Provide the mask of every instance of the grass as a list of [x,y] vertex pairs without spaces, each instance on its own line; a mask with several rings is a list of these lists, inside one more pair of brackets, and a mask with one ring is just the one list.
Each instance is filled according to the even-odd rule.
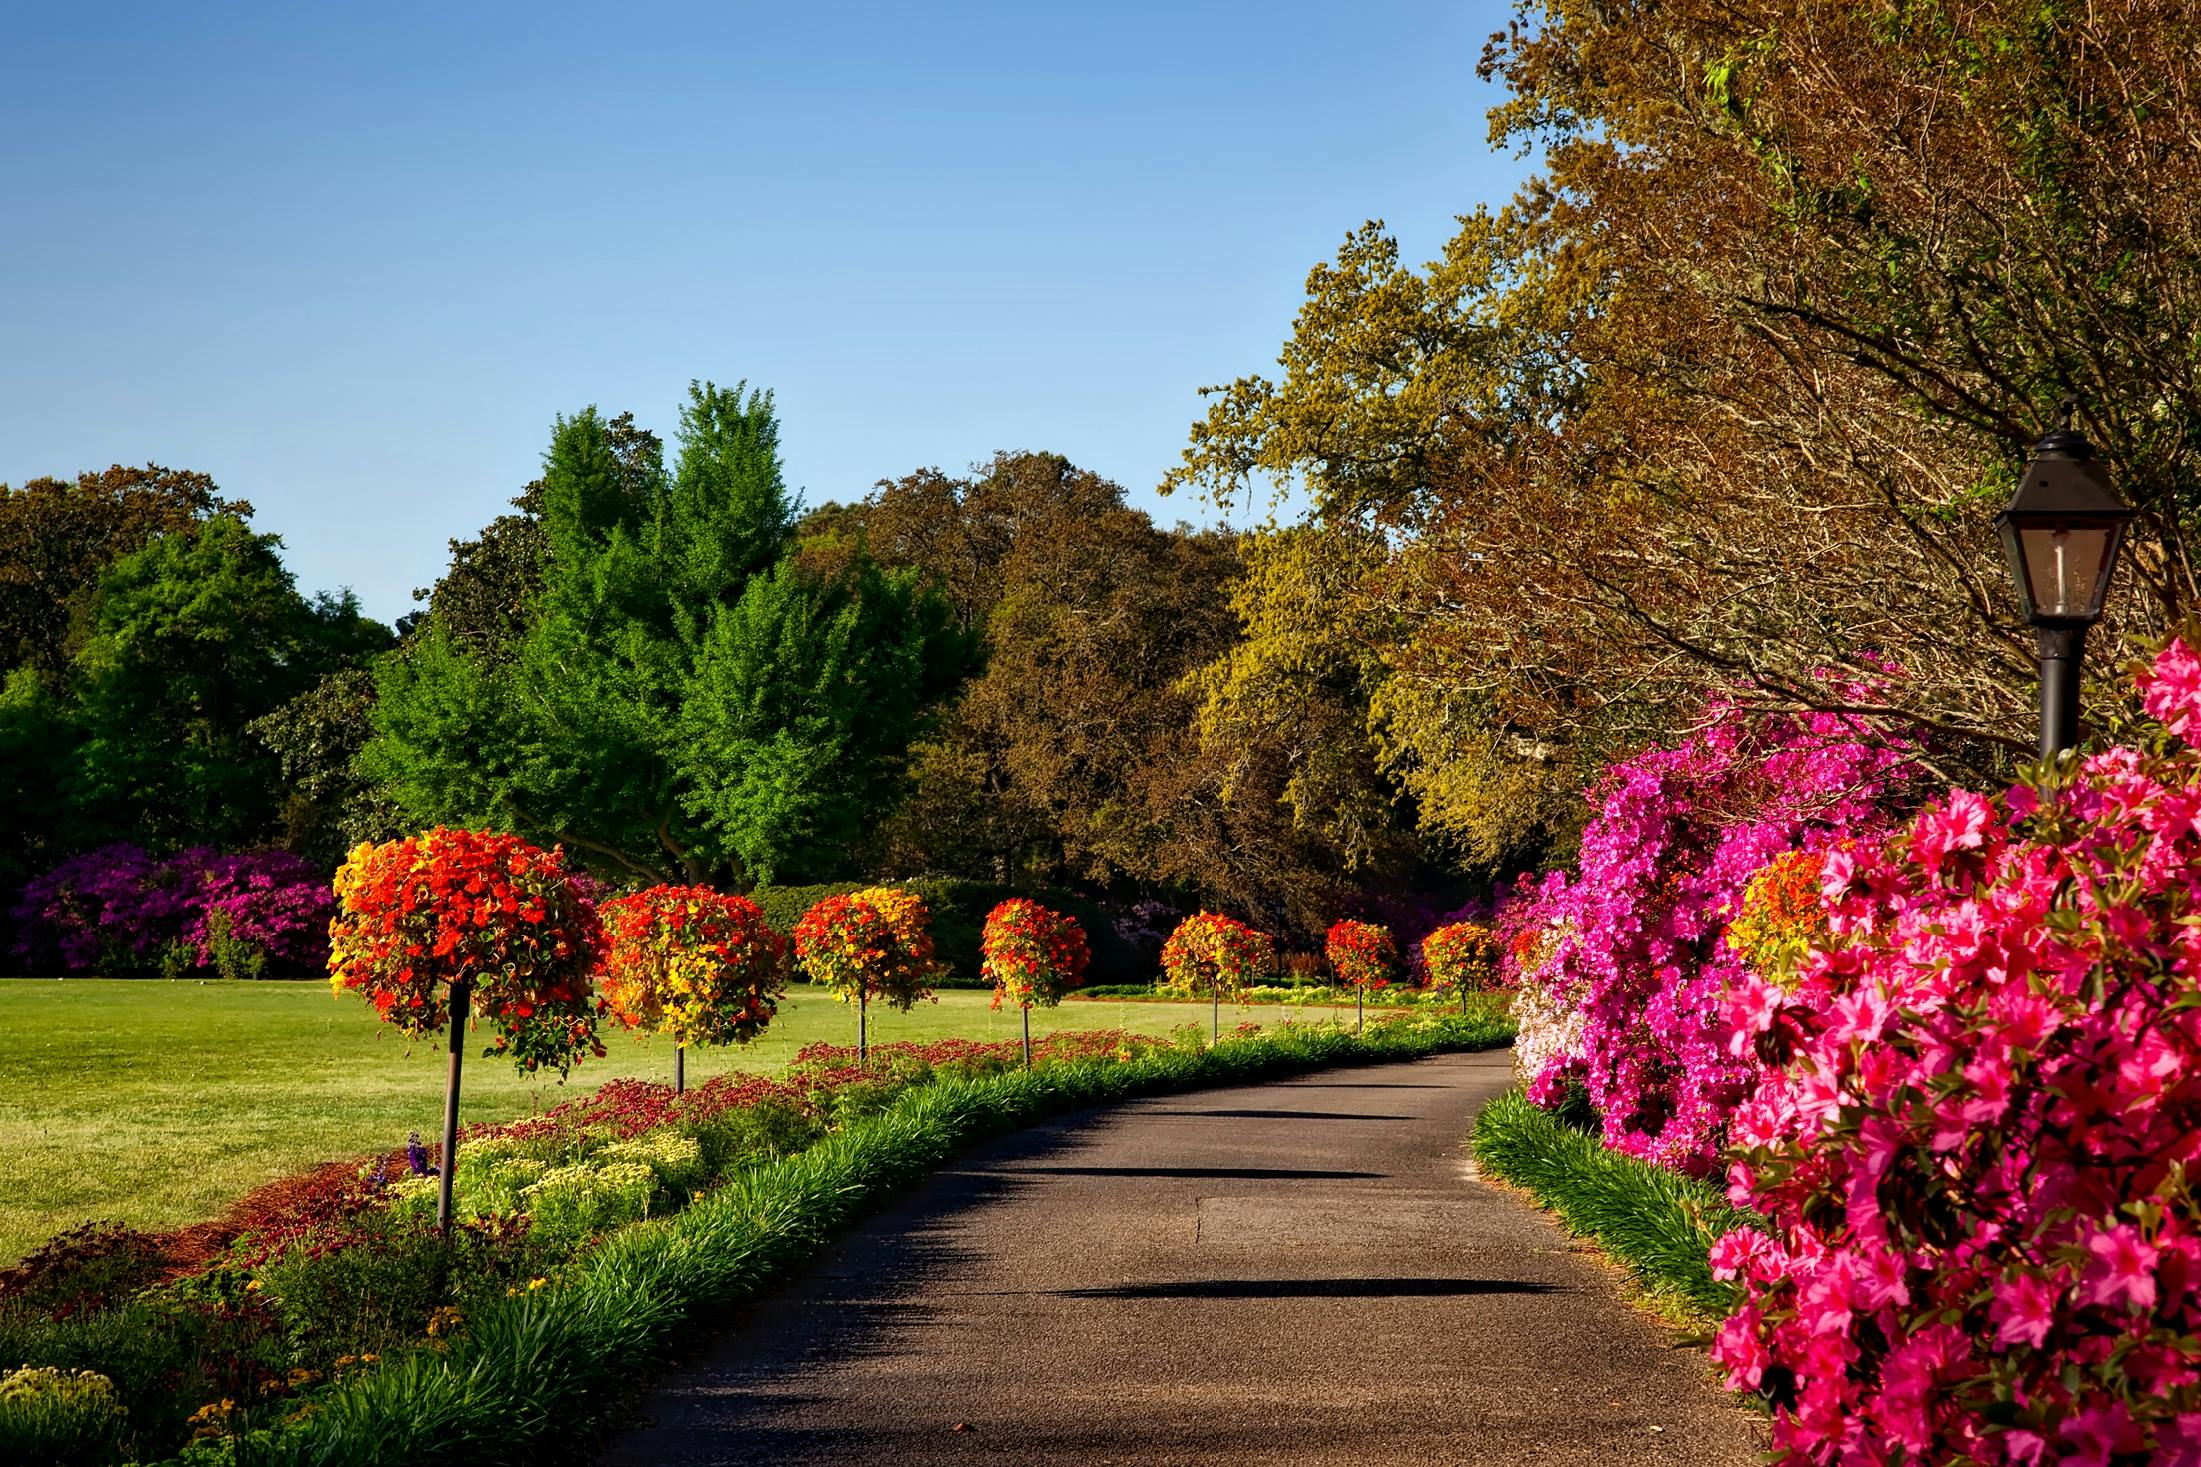
[[[100,1217],[158,1229],[204,1220],[259,1185],[330,1160],[401,1145],[411,1128],[433,1138],[440,1124],[445,1060],[440,1042],[409,1045],[354,997],[335,1001],[324,984],[0,979],[0,1096],[0,1262],[11,1261],[60,1229]],[[670,1080],[673,1050],[664,1041],[608,1034],[609,1057],[578,1066],[569,1085],[527,1077],[470,1049],[462,1091],[463,1121],[499,1121],[531,1113],[618,1075]],[[772,1029],[745,1050],[692,1052],[687,1067],[691,1084],[733,1068],[778,1069],[811,1042],[854,1043],[855,1013],[804,984],[789,994]],[[873,1007],[870,1028],[874,1042],[1015,1038],[1020,1029],[1014,1010],[991,1011],[987,992],[945,991],[906,1015]],[[1153,1034],[1207,1019],[1207,1006],[1083,1002],[1033,1014],[1033,1030],[1121,1028]]]
[[1485,1018],[1385,1026],[1362,1040],[1336,1028],[1309,1028],[1202,1049],[1179,1048],[1128,1063],[1064,1065],[974,1082],[948,1081],[918,1088],[878,1117],[858,1123],[795,1156],[759,1167],[670,1218],[621,1228],[550,1289],[502,1300],[476,1316],[446,1350],[417,1350],[317,1394],[310,1411],[242,1446],[233,1460],[292,1467],[367,1467],[371,1464],[524,1464],[572,1456],[576,1439],[608,1426],[693,1328],[761,1290],[830,1235],[978,1140],[1071,1109],[1145,1094],[1248,1081],[1335,1064],[1406,1059],[1441,1050],[1488,1047],[1511,1038],[1511,1023]]
[[1568,1125],[1515,1092],[1489,1102],[1478,1116],[1473,1141],[1476,1163],[1485,1174],[1526,1191],[1576,1235],[1594,1240],[1608,1255],[1627,1267],[1650,1300],[1688,1323],[1709,1329],[1725,1316],[1732,1302],[1731,1286],[1712,1277],[1707,1256],[1713,1241],[1733,1227],[1763,1224],[1754,1214],[1732,1207],[1718,1187],[1609,1150],[1594,1136]]

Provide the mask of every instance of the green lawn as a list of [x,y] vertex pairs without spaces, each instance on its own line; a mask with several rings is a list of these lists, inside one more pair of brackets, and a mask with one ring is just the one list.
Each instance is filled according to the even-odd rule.
[[[260,1183],[331,1160],[402,1144],[410,1128],[434,1136],[440,1124],[444,1053],[439,1042],[414,1044],[380,1026],[357,997],[334,1000],[325,984],[0,979],[0,1261],[12,1260],[58,1229],[100,1217],[156,1228],[203,1220]],[[567,1086],[525,1078],[469,1049],[461,1119],[488,1122],[530,1113],[618,1075],[670,1079],[672,1050],[665,1042],[611,1034],[609,1058],[580,1065]],[[784,1001],[772,1029],[746,1050],[691,1053],[689,1082],[735,1068],[775,1069],[813,1041],[854,1042],[854,1011],[803,985]],[[991,1011],[987,993],[949,990],[905,1016],[874,1007],[870,1032],[876,1042],[962,1037],[1007,1040],[1019,1033],[1014,1011]],[[1208,1016],[1206,1006],[1080,1001],[1033,1015],[1034,1031],[1122,1027],[1155,1034]]]

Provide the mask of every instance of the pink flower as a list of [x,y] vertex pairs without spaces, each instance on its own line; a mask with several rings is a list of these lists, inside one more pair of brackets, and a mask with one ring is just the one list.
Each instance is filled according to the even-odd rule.
[[1997,1281],[1989,1315],[1997,1323],[1996,1342],[2005,1346],[2023,1344],[2038,1347],[2043,1345],[2054,1326],[2061,1290],[2052,1283],[2029,1274],[2020,1274],[2016,1278]]
[[2153,1308],[2158,1290],[2154,1273],[2160,1250],[2143,1239],[2138,1228],[2126,1223],[2098,1230],[2087,1240],[2086,1247],[2091,1259],[2081,1281],[2081,1302],[2109,1306],[2121,1304],[2134,1311]]
[[1741,1392],[1758,1390],[1771,1359],[1762,1341],[1758,1310],[1745,1306],[1723,1323],[1716,1335],[1711,1352],[1714,1362],[1728,1368],[1727,1385],[1730,1390]]
[[2185,738],[2201,711],[2201,661],[2183,639],[2174,637],[2138,680],[2144,711],[2163,722],[2174,735]]

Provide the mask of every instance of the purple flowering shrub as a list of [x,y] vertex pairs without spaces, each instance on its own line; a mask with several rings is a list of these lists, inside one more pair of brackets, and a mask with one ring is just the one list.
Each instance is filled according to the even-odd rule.
[[2175,640],[2140,679],[2148,722],[2128,731],[2121,746],[2065,763],[1993,800],[1959,791],[1929,806],[1899,839],[1826,854],[1818,887],[1827,930],[1787,982],[1740,982],[1728,1004],[1736,1051],[1780,1067],[1736,1115],[1730,1193],[1772,1221],[1775,1233],[1732,1232],[1713,1249],[1715,1273],[1742,1281],[1743,1302],[1722,1328],[1714,1352],[1735,1388],[1761,1391],[1775,1410],[1774,1446],[1791,1462],[2201,1465],[2201,885],[2201,658]]
[[1703,726],[1671,747],[1656,748],[1610,767],[1588,794],[1597,813],[1583,835],[1577,875],[1555,872],[1521,884],[1499,918],[1507,979],[1518,987],[1519,1057],[1535,1102],[1556,1107],[1578,1083],[1602,1119],[1605,1144],[1627,1154],[1700,1176],[1714,1169],[1729,1114],[1757,1085],[1763,1066],[1729,1050],[1721,996],[1749,971],[1723,940],[1751,877],[1786,850],[1817,850],[1886,832],[1910,790],[1910,750],[1838,715],[1776,716],[1716,705]]
[[249,955],[251,969],[278,975],[309,975],[324,969],[333,899],[327,880],[299,857],[279,850],[224,854],[196,846],[159,860],[134,845],[113,845],[72,857],[26,885],[12,913],[17,927],[15,954],[32,971],[119,975],[225,969],[240,955]]

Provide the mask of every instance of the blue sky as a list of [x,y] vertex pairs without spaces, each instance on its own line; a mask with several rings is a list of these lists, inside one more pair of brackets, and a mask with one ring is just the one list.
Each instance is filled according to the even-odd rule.
[[594,402],[666,432],[689,378],[748,379],[777,393],[790,478],[813,501],[859,498],[875,480],[933,464],[955,471],[999,448],[1050,448],[1118,480],[1165,518],[1205,518],[1204,506],[1152,494],[1200,411],[1197,388],[1271,364],[1311,267],[1365,218],[1384,217],[1416,260],[1436,253],[1458,212],[1510,195],[1526,165],[1488,150],[1475,59],[1508,10],[1494,0],[1064,5],[1021,4],[17,6],[0,37],[0,482],[148,459],[208,471],[279,534],[306,590],[354,586],[374,615],[394,618],[441,569],[448,537],[472,533],[533,475],[553,415]]

